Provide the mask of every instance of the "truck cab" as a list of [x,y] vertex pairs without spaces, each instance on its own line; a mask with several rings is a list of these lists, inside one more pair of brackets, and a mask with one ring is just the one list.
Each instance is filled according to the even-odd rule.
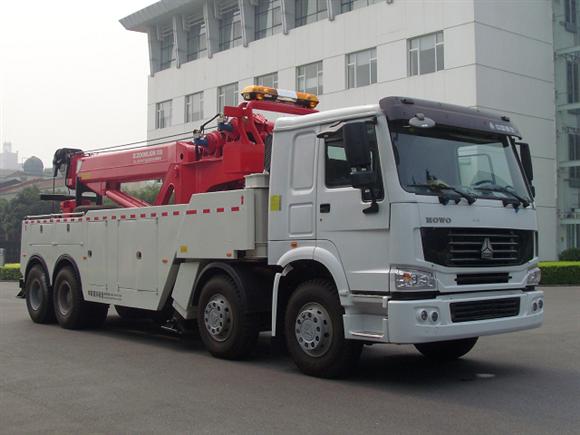
[[[520,134],[508,118],[474,109],[407,98],[389,97],[375,105],[335,110],[300,117],[279,119],[275,125],[270,174],[269,246],[268,262],[284,268],[277,281],[282,282],[296,263],[312,261],[319,262],[330,272],[343,308],[344,336],[349,340],[405,344],[440,343],[422,346],[424,353],[441,354],[441,349],[455,346],[462,349],[476,337],[537,327],[543,321],[543,293],[535,289],[539,282],[536,210],[533,203],[532,176],[528,146],[515,143]],[[324,341],[306,333],[296,332],[297,341],[308,342],[301,350],[311,352]]]

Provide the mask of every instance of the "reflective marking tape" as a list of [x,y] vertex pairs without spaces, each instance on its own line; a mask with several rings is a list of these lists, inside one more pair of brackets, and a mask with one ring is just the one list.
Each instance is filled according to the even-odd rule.
[[173,215],[176,216],[180,214],[180,211],[173,211]]
[[168,216],[168,212],[162,212],[162,216]]
[[225,211],[224,208],[217,208],[217,213],[223,213]]
[[233,212],[237,212],[240,211],[240,207],[236,206],[235,207],[231,207],[231,211]]
[[188,215],[193,215],[197,214],[197,210],[187,210],[186,213]]
[[209,214],[210,213],[210,209],[203,209],[203,213],[205,214]]
[[135,219],[136,217],[136,215],[135,214],[131,214],[130,217],[131,219]]
[[146,218],[146,214],[144,213],[139,215],[141,216],[140,217],[142,218]]

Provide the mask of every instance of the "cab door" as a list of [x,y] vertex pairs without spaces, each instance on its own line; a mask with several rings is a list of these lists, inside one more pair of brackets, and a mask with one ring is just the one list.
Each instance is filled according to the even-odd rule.
[[318,143],[317,214],[317,238],[321,247],[325,244],[333,245],[337,250],[345,270],[350,289],[366,291],[385,291],[388,287],[388,249],[387,242],[389,223],[389,207],[383,183],[385,177],[382,170],[381,160],[386,144],[378,140],[381,136],[377,134],[377,121],[373,118],[365,120],[371,151],[372,166],[378,178],[374,188],[379,210],[375,213],[364,213],[363,210],[371,206],[371,191],[352,188],[350,177],[350,168],[346,158],[342,134],[335,134],[325,139],[321,138]]

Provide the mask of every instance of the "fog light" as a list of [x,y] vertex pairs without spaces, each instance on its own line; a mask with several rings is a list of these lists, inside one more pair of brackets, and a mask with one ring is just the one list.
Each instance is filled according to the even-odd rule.
[[438,318],[439,317],[437,312],[435,311],[431,313],[431,319],[433,322],[437,322]]
[[538,305],[535,301],[532,306],[532,308],[534,312],[537,311],[538,307]]
[[422,310],[420,313],[420,318],[422,321],[426,321],[428,318],[428,314],[426,310]]
[[541,309],[543,309],[544,303],[542,299],[541,298],[538,302],[538,307]]

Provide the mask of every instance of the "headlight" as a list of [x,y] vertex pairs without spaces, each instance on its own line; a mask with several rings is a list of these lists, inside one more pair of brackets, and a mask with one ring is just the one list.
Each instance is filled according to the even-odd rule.
[[528,273],[527,279],[527,283],[525,283],[529,286],[536,286],[540,284],[541,278],[541,269],[539,268],[533,268],[535,269],[531,269]]
[[394,288],[397,290],[431,290],[436,289],[436,284],[434,275],[430,272],[420,270],[401,268],[395,268],[390,271],[394,281]]

